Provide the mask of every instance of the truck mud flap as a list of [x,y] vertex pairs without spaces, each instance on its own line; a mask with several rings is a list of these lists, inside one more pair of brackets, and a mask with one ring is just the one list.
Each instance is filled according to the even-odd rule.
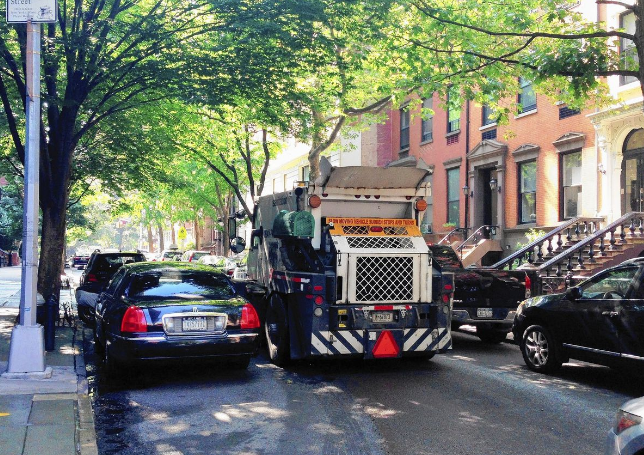
[[[372,330],[314,331],[311,336],[311,356],[353,355],[364,354],[365,359],[384,357],[400,357],[405,352],[428,352],[433,351],[444,352],[451,348],[451,336],[449,330],[444,328],[431,330],[426,328],[419,328],[415,329],[393,330]],[[380,341],[378,352],[384,355],[374,355],[374,350]],[[381,340],[383,332],[388,332],[385,339]]]

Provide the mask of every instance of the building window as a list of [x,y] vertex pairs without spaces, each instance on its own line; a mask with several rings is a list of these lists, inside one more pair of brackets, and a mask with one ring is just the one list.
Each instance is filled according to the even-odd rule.
[[302,167],[302,181],[306,181],[305,182],[309,181],[310,177],[310,166],[308,165]]
[[400,111],[400,150],[404,149],[409,148],[410,142],[410,136],[409,132],[410,128],[410,111],[406,108],[402,108]]
[[423,118],[421,124],[421,142],[431,141],[433,138],[433,113],[429,111],[431,111],[433,107],[433,102],[432,98],[427,98],[423,100],[422,109],[423,109],[422,116]]
[[285,180],[284,187],[285,191],[288,190],[293,189],[298,178],[298,169],[292,169],[294,170],[288,172],[284,177],[285,177],[284,182]]
[[[625,38],[620,38],[619,50],[622,67],[627,70],[637,70],[639,65],[637,51],[633,41]],[[620,28],[624,29],[625,33],[635,35],[636,29],[636,18],[634,12],[630,12],[620,16]],[[620,85],[628,84],[638,80],[635,76],[620,76]]]
[[460,124],[461,108],[458,97],[454,94],[453,89],[450,89],[448,93],[447,107],[448,105],[447,114],[448,119],[447,126],[447,133],[455,132],[460,130]]
[[459,185],[460,181],[460,168],[456,168],[447,170],[447,222],[458,226],[460,217],[459,218],[460,195],[461,194]]
[[482,110],[482,126],[485,126],[493,124],[497,122],[497,117],[491,108],[487,105],[483,105]]
[[582,209],[582,182],[581,151],[561,155],[560,160],[560,174],[562,178],[561,204],[563,219],[568,219],[580,216]]
[[520,91],[518,98],[519,110],[519,114],[531,111],[537,109],[537,102],[536,95],[534,91],[532,82],[522,78],[519,79]]
[[537,169],[535,160],[519,164],[519,211],[520,223],[536,223],[536,184],[537,178],[536,173]]

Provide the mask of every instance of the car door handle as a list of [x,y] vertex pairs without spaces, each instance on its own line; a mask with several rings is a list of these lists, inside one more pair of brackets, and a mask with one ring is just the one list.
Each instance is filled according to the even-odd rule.
[[615,311],[604,311],[601,313],[603,316],[607,316],[611,318],[614,318],[619,316],[619,312]]

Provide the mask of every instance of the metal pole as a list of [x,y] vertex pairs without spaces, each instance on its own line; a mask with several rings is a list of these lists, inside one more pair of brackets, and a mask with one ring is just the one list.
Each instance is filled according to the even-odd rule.
[[36,324],[36,314],[38,255],[39,176],[40,136],[40,57],[41,25],[28,21],[27,26],[27,49],[26,80],[27,84],[26,117],[25,190],[23,225],[23,250],[21,304],[20,321],[21,325],[31,326]]
[[20,324],[13,329],[8,364],[8,373],[47,373],[45,368],[44,333],[43,327],[37,323],[37,297],[38,241],[39,187],[40,127],[40,65],[41,25],[28,20],[27,25],[26,92],[26,138],[25,161],[25,194],[23,214],[23,252],[20,311]]

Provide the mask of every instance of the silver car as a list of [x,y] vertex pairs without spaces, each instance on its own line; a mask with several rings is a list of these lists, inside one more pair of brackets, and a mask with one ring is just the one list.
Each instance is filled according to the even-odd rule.
[[644,411],[644,397],[640,397],[626,402],[620,408],[616,415],[615,423],[608,435],[605,454],[608,455],[638,455],[644,453],[644,427],[643,423]]

